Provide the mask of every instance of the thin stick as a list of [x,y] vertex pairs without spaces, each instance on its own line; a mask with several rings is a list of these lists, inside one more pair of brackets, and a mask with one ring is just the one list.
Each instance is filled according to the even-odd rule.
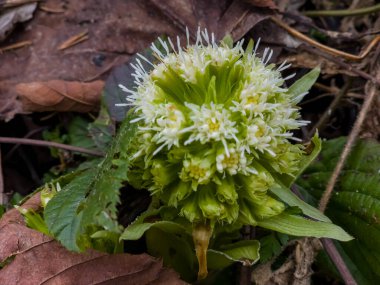
[[334,98],[334,99],[318,121],[313,127],[309,133],[308,137],[311,138],[311,137],[315,132],[318,128],[319,131],[324,128],[325,125],[327,121],[333,113],[338,106],[342,99],[346,94],[351,85],[351,80],[349,79],[348,81]]
[[323,57],[332,62],[333,62],[347,70],[360,76],[365,79],[366,79],[370,81],[374,84],[379,86],[380,85],[380,81],[379,81],[373,76],[363,71],[356,68],[351,65],[344,62],[337,57],[334,57],[330,55],[324,53],[317,49],[307,46],[301,46],[300,48],[310,53],[319,55],[319,56]]
[[58,50],[64,50],[82,42],[88,39],[88,31],[85,31],[71,37],[60,45],[58,48]]
[[0,143],[18,144],[31,145],[47,147],[53,147],[70,151],[74,152],[78,152],[86,154],[101,157],[105,156],[104,155],[104,154],[98,151],[88,149],[80,147],[63,144],[54,142],[38,140],[23,138],[4,137],[0,137]]
[[355,9],[335,10],[324,10],[306,11],[302,13],[306,16],[312,17],[316,17],[323,16],[321,17],[328,16],[342,16],[340,17],[349,16],[355,16],[373,13],[380,11],[380,4],[376,4],[376,5],[368,7],[361,8]]
[[46,5],[40,5],[39,8],[41,10],[48,13],[57,13],[55,14],[64,13],[65,11],[65,10],[61,8],[50,7]]
[[322,238],[321,240],[324,248],[327,253],[337,268],[343,280],[346,285],[357,285],[357,283],[353,277],[351,273],[347,267],[343,259],[333,243],[331,239]]
[[346,144],[331,177],[323,194],[319,204],[319,208],[321,212],[325,211],[331,196],[338,177],[343,168],[345,162],[349,154],[358,135],[367,113],[370,108],[375,97],[377,93],[377,89],[375,85],[370,85],[369,90],[359,114],[357,119],[349,136]]
[[17,43],[16,43],[0,48],[0,54],[6,51],[17,49],[27,46],[32,45],[32,41],[22,41]]
[[324,51],[336,56],[343,57],[350,60],[356,61],[361,60],[367,56],[372,49],[380,40],[380,36],[375,36],[370,43],[359,55],[355,55],[348,53],[329,47],[318,42],[301,33],[294,29],[278,18],[272,16],[269,18],[279,26],[295,37],[303,41]]

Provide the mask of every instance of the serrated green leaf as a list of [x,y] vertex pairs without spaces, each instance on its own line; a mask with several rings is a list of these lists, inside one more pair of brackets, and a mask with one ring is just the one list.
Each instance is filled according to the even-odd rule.
[[223,248],[217,250],[213,249],[209,249],[207,252],[208,268],[213,269],[221,269],[226,267],[236,262],[249,266],[252,265],[258,261],[260,257],[259,253],[260,247],[260,243],[256,240],[245,240],[223,246]]
[[296,236],[310,236],[319,238],[323,238],[321,237],[336,239],[342,241],[348,241],[354,239],[350,235],[345,232],[342,228],[331,223],[316,221],[309,220],[305,218],[297,216],[289,215],[285,213],[281,214],[258,222],[258,226],[277,231],[283,233]]
[[[129,160],[128,146],[132,140],[136,130],[136,125],[129,123],[133,115],[131,114],[124,122],[120,128],[120,130],[104,160],[94,169],[89,170],[65,187],[60,195],[56,195],[48,204],[45,213],[49,229],[55,236],[60,241],[69,249],[78,251],[86,248],[90,244],[84,243],[93,232],[88,232],[88,229],[99,230],[99,227],[105,230],[116,233],[120,233],[121,229],[117,221],[117,209],[116,207],[119,202],[119,190],[122,186],[124,182],[128,180],[127,176]],[[115,165],[115,159],[119,162]]]
[[81,250],[77,243],[78,234],[82,216],[77,214],[77,210],[80,204],[85,198],[85,194],[95,175],[94,171],[87,170],[75,178],[68,184],[50,200],[45,209],[44,214],[45,220],[49,230],[64,246],[70,250],[77,251]]
[[[136,124],[130,124],[130,120],[134,117],[131,113],[124,121],[120,128],[119,132],[106,156],[105,160],[99,165],[93,181],[87,189],[86,195],[86,199],[82,205],[81,213],[83,213],[82,224],[82,228],[92,224],[97,224],[104,227],[107,230],[118,232],[120,229],[117,220],[117,209],[116,207],[119,202],[119,190],[128,179],[127,175],[130,156],[128,148],[135,134],[137,128]],[[120,163],[115,163],[116,160]]]
[[287,93],[293,98],[295,103],[297,103],[301,101],[303,97],[303,94],[309,91],[318,78],[320,73],[320,68],[316,67],[308,73],[299,79],[290,87],[289,88]]

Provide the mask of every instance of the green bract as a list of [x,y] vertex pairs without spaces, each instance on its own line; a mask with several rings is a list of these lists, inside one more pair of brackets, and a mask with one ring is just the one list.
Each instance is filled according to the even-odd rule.
[[140,57],[154,66],[152,71],[147,73],[138,59],[134,66],[137,90],[130,90],[121,86],[127,92],[131,94],[127,99],[133,105],[136,116],[132,123],[138,124],[138,133],[135,139],[132,160],[129,175],[131,184],[137,188],[147,188],[166,205],[177,208],[180,214],[192,222],[233,223],[238,221],[242,224],[257,224],[257,221],[277,215],[284,211],[285,205],[267,192],[275,182],[274,174],[293,176],[299,171],[299,163],[303,153],[303,145],[293,144],[290,140],[297,141],[293,136],[292,131],[306,124],[300,117],[296,104],[306,93],[291,93],[284,86],[285,79],[279,73],[287,67],[284,63],[277,68],[273,65],[268,65],[272,52],[266,48],[261,59],[256,56],[256,51],[252,52],[244,51],[242,41],[237,43],[233,48],[224,43],[217,45],[213,38],[209,38],[207,32],[199,33],[195,44],[182,49],[178,41],[178,46],[161,41],[164,53],[152,44],[152,49],[160,63],[154,65],[142,56]]

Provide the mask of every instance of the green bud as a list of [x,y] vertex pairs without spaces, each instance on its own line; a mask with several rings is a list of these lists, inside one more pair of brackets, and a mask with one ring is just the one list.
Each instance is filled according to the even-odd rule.
[[171,206],[177,207],[178,203],[183,200],[187,198],[192,192],[191,186],[190,183],[186,182],[179,181],[179,182],[174,184],[174,185],[167,190],[171,193],[170,194],[168,201],[168,205]]
[[238,196],[237,192],[236,192],[234,183],[231,177],[227,176],[226,178],[222,179],[221,178],[221,183],[216,186],[217,197],[219,201],[229,203],[227,204],[232,204],[236,203]]
[[257,174],[253,174],[249,176],[239,175],[239,179],[244,189],[244,195],[249,197],[250,200],[256,204],[262,204],[266,202],[266,196],[267,191],[274,182],[274,180],[270,174],[265,170],[261,170]]
[[198,205],[198,201],[196,193],[194,193],[188,197],[184,202],[182,208],[179,215],[183,216],[191,222],[199,221],[203,219],[202,214],[200,210]]
[[255,226],[257,225],[257,222],[255,217],[251,210],[253,207],[253,205],[249,203],[246,199],[240,199],[239,202],[239,211],[238,222],[239,222],[244,225],[248,225]]
[[150,171],[153,176],[153,181],[156,187],[160,189],[164,188],[163,187],[168,185],[175,180],[178,176],[177,172],[176,167],[169,164],[162,160],[158,159],[152,161],[152,165]]
[[267,196],[267,199],[265,203],[260,205],[255,205],[252,210],[255,216],[260,220],[272,217],[277,215],[284,211],[285,207],[284,203],[280,202],[269,196]]
[[215,195],[215,191],[211,185],[206,185],[208,186],[202,186],[197,193],[199,206],[201,210],[204,217],[213,220],[221,218],[226,213],[226,209],[223,203],[221,203],[217,200]]
[[239,206],[237,202],[233,203],[235,204],[224,204],[226,209],[225,212],[225,213],[222,217],[222,219],[227,221],[227,223],[231,223],[230,224],[234,222],[238,219],[239,213]]

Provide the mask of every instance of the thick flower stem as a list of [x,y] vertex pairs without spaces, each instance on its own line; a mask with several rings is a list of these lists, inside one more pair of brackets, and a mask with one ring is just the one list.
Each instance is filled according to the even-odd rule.
[[200,280],[206,278],[208,274],[207,265],[207,252],[209,244],[210,239],[212,235],[212,229],[208,221],[205,223],[199,223],[194,225],[192,234],[195,247],[196,254],[198,261],[199,266],[198,275],[198,280]]

